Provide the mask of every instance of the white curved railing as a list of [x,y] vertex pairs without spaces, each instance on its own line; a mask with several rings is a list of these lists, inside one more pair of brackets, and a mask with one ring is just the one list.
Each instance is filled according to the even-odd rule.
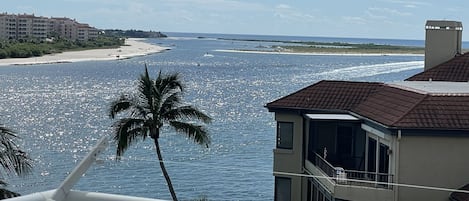
[[[316,166],[323,172],[330,177],[334,178],[333,180],[337,183],[343,185],[348,185],[365,186],[370,187],[381,188],[392,189],[392,185],[381,184],[384,183],[393,183],[393,175],[391,174],[383,173],[369,172],[353,170],[346,170],[339,167],[335,167],[317,153],[314,153],[313,159],[312,163]],[[375,184],[368,182],[361,182],[356,180],[371,181],[375,181]],[[347,180],[353,180],[352,182]]]
[[67,177],[61,184],[57,189],[35,193],[18,197],[7,199],[4,201],[162,201],[164,200],[128,196],[111,194],[92,192],[75,191],[71,189],[79,180],[82,176],[96,160],[98,155],[104,151],[108,145],[108,141],[107,137],[102,137],[98,142],[87,155],[75,168]]

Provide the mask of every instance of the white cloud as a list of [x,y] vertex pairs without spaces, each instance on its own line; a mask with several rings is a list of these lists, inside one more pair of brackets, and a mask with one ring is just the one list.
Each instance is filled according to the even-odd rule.
[[291,6],[284,4],[279,4],[275,7],[278,9],[291,9]]
[[274,11],[274,16],[275,16],[281,19],[294,22],[299,21],[304,22],[316,20],[317,18],[313,15],[309,13],[305,13],[300,10],[293,7],[289,5],[283,4],[278,4],[277,6],[276,4]]
[[156,5],[164,5],[172,7],[184,7],[201,9],[206,10],[232,11],[239,10],[262,10],[266,9],[262,4],[247,2],[238,1],[230,0],[166,0],[162,1],[157,1]]
[[387,8],[383,8],[371,7],[373,8],[368,8],[369,11],[384,14],[389,14],[395,16],[411,16],[412,14],[408,12],[403,12],[398,10]]
[[343,16],[342,19],[349,23],[355,24],[359,24],[362,25],[367,23],[367,20],[361,17],[353,16]]
[[431,6],[432,4],[427,2],[417,1],[412,1],[396,0],[382,0],[382,1],[390,3],[399,4],[404,5],[406,7],[411,6],[415,7],[420,6]]
[[407,4],[409,5],[404,5],[404,7],[409,8],[415,8],[418,6],[411,4]]

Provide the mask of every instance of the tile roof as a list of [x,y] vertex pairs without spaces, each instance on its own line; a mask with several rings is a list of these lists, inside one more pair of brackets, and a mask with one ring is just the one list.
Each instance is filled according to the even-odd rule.
[[313,109],[325,110],[329,109],[338,110],[349,110],[364,100],[372,93],[382,86],[382,83],[362,82],[336,81],[322,81],[309,86],[289,95],[274,101],[266,105],[267,108],[297,108],[315,110]]
[[364,101],[356,107],[352,109],[352,111],[361,115],[379,122],[388,126],[392,126],[400,120],[421,101],[425,98],[425,94],[418,93],[398,88],[387,86],[383,88],[369,97]]
[[389,127],[404,128],[429,129],[469,129],[469,94],[460,93],[454,94],[428,93],[392,85],[380,83],[360,82],[332,81],[322,81],[267,104],[266,107],[270,109],[278,108],[304,110],[339,110],[350,111],[362,116],[380,123]]
[[427,95],[424,99],[398,121],[393,124],[393,126],[398,127],[430,128],[439,129],[469,129],[469,95],[463,96],[434,95]]
[[438,65],[428,70],[415,75],[406,79],[406,81],[426,81],[430,80],[437,81],[465,82],[469,82],[469,53],[463,53],[465,54],[459,55],[448,61],[444,63]]

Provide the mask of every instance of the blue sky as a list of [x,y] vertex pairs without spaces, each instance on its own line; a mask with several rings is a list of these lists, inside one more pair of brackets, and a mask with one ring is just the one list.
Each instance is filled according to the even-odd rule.
[[[381,38],[410,39],[424,39],[424,24],[427,19],[446,20],[456,20],[469,23],[469,12],[464,10],[469,7],[469,1],[465,0],[429,1],[381,0],[291,0],[287,1],[271,0],[126,0],[2,0],[2,12],[15,13],[33,13],[38,16],[75,18],[79,22],[87,23],[98,28],[141,29],[168,32],[223,33],[244,34],[314,36],[338,37]],[[463,33],[463,40],[469,40],[469,30]]]

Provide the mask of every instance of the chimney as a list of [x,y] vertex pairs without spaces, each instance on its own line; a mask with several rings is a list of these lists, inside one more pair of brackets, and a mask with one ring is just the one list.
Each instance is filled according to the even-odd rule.
[[426,71],[432,68],[453,58],[457,55],[463,53],[461,52],[462,38],[462,23],[458,21],[432,20],[428,20],[425,27],[426,31],[425,46],[425,61],[424,70]]

